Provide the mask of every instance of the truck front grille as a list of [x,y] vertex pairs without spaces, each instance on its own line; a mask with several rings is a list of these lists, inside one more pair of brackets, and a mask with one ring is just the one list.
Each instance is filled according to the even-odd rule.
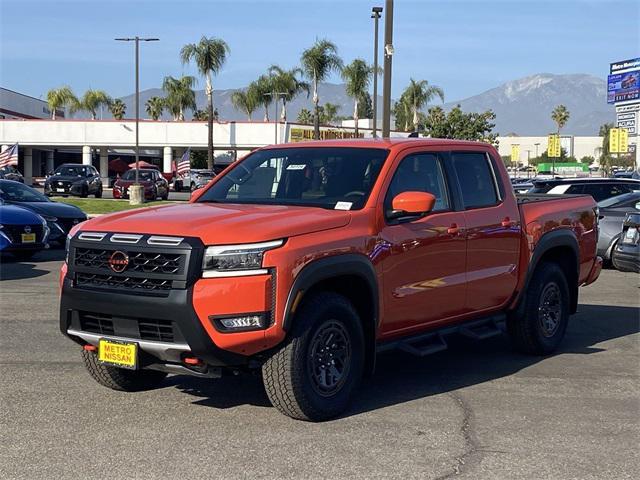
[[125,291],[136,291],[155,292],[160,293],[164,292],[168,293],[171,288],[172,284],[170,280],[142,278],[101,274],[79,273],[76,274],[76,286],[88,288],[102,288],[115,289]]
[[154,341],[158,341],[168,343],[184,343],[183,337],[179,329],[174,322],[166,320],[144,319],[124,317],[117,317],[106,314],[79,311],[78,316],[81,331],[108,336],[118,336],[127,338]]
[[[172,254],[141,252],[127,252],[129,259],[128,272],[175,274],[179,272],[185,255],[179,254]],[[116,250],[97,249],[87,248],[77,248],[75,255],[75,265],[108,270],[110,257]]]

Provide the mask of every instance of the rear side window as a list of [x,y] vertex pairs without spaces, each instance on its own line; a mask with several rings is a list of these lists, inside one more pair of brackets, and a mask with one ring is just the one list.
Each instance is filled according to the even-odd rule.
[[497,204],[499,200],[496,189],[495,178],[491,166],[487,157],[484,153],[460,152],[456,152],[452,154],[452,163],[458,177],[462,193],[464,207],[468,209],[473,208],[492,206]]
[[632,192],[628,185],[611,183],[597,184],[585,184],[582,193],[587,194],[592,196],[596,202],[623,194]]

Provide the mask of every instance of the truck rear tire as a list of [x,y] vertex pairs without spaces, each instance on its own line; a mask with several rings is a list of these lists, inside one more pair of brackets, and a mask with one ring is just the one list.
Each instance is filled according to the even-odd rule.
[[262,369],[263,380],[267,394],[272,404],[282,413],[294,419],[310,421],[321,421],[337,416],[346,409],[362,377],[364,362],[364,337],[359,316],[351,303],[344,297],[334,293],[325,292],[315,294],[304,303],[296,315],[290,337],[284,346],[265,362]]
[[151,370],[130,370],[109,366],[98,362],[96,353],[83,350],[82,354],[85,366],[92,377],[100,384],[111,389],[121,391],[140,391],[155,388],[167,375],[167,373]]
[[537,267],[527,289],[523,315],[509,318],[507,325],[509,335],[516,349],[525,353],[537,355],[548,355],[557,349],[565,334],[569,318],[570,293],[566,277],[563,271],[556,263],[544,262]]

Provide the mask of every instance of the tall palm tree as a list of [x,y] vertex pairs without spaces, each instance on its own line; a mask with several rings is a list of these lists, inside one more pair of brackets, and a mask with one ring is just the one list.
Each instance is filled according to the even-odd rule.
[[194,76],[183,76],[179,79],[170,76],[164,78],[162,87],[166,94],[166,107],[173,116],[174,121],[184,121],[184,110],[189,109],[196,110],[195,93],[193,90],[196,80]]
[[206,86],[205,91],[207,98],[208,132],[208,153],[207,160],[208,168],[212,170],[214,161],[213,152],[213,125],[214,113],[212,76],[218,74],[225,62],[230,50],[227,44],[224,40],[212,37],[210,38],[203,36],[197,44],[187,44],[181,49],[180,56],[182,63],[186,64],[193,60],[195,61],[199,72],[206,80]]
[[231,97],[231,101],[235,108],[243,111],[251,122],[253,113],[261,103],[258,97],[258,92],[255,84],[250,84],[249,87],[244,90],[238,90],[233,93]]
[[403,93],[405,100],[405,105],[410,111],[412,117],[413,127],[414,131],[418,126],[419,119],[418,112],[436,97],[439,97],[443,103],[444,101],[444,92],[440,87],[433,85],[429,85],[427,80],[416,81],[412,77],[409,84]]
[[109,104],[109,109],[111,113],[116,120],[122,120],[126,112],[126,104],[120,99],[115,99]]
[[56,120],[56,110],[67,107],[72,108],[78,104],[78,100],[77,98],[69,86],[64,86],[56,89],[52,89],[47,92],[47,100],[48,106],[51,111],[51,116],[52,120]]
[[165,98],[154,96],[149,98],[145,104],[146,111],[149,116],[156,122],[162,115],[165,108],[166,104]]
[[557,127],[557,133],[559,134],[561,129],[565,126],[568,121],[570,117],[570,113],[566,107],[562,104],[555,107],[551,114],[552,120],[556,123]]
[[306,77],[312,81],[314,112],[314,139],[320,139],[319,116],[319,107],[318,84],[326,79],[334,70],[341,70],[343,63],[337,52],[337,48],[335,44],[325,39],[321,40],[317,40],[313,46],[303,51],[301,58],[302,68]]
[[269,107],[273,100],[273,94],[275,91],[273,79],[274,77],[267,75],[262,75],[251,84],[249,88],[253,88],[259,105],[264,106],[264,121],[269,122]]
[[359,132],[358,122],[359,118],[359,101],[366,96],[374,71],[373,67],[368,65],[363,59],[355,59],[348,65],[343,68],[341,73],[343,79],[346,83],[346,91],[347,95],[354,99],[354,109],[353,116],[355,123],[355,135],[358,136]]
[[273,87],[276,92],[285,93],[280,97],[282,101],[281,121],[287,121],[287,110],[286,112],[287,102],[291,101],[298,95],[304,91],[309,97],[310,91],[310,85],[297,77],[303,75],[303,70],[297,67],[286,71],[277,65],[272,65],[268,71],[273,78]]
[[97,109],[103,106],[108,108],[111,103],[111,99],[105,91],[89,89],[84,94],[80,100],[78,105],[72,106],[72,110],[87,110],[91,115],[91,119],[94,120],[97,118]]

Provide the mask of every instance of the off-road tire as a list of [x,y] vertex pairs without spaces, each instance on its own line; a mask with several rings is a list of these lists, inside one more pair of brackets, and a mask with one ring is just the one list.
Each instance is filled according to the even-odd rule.
[[151,370],[129,370],[110,366],[100,363],[95,352],[83,350],[82,355],[85,366],[92,377],[100,384],[111,389],[121,391],[140,391],[154,388],[160,384],[167,375],[167,373]]
[[[515,348],[521,352],[536,355],[548,355],[556,350],[564,337],[568,325],[570,305],[570,294],[568,284],[564,272],[556,263],[544,262],[537,267],[527,289],[524,310],[521,316],[514,315],[508,318],[507,325],[508,333]],[[545,310],[554,309],[552,305],[557,305],[557,314],[551,316],[557,318],[557,325],[554,329],[548,328],[543,319]],[[553,297],[554,291],[557,300],[551,305],[546,304],[545,298],[549,298],[549,291]]]
[[[294,319],[291,333],[284,346],[265,362],[262,368],[263,380],[267,394],[272,404],[282,413],[294,419],[310,421],[320,421],[329,419],[338,415],[346,409],[354,391],[362,378],[365,347],[361,321],[354,307],[344,296],[327,292],[315,294],[304,302]],[[318,336],[332,325],[341,328],[348,338],[350,349],[348,368],[336,391],[323,396],[318,393],[312,370],[311,352]]]

